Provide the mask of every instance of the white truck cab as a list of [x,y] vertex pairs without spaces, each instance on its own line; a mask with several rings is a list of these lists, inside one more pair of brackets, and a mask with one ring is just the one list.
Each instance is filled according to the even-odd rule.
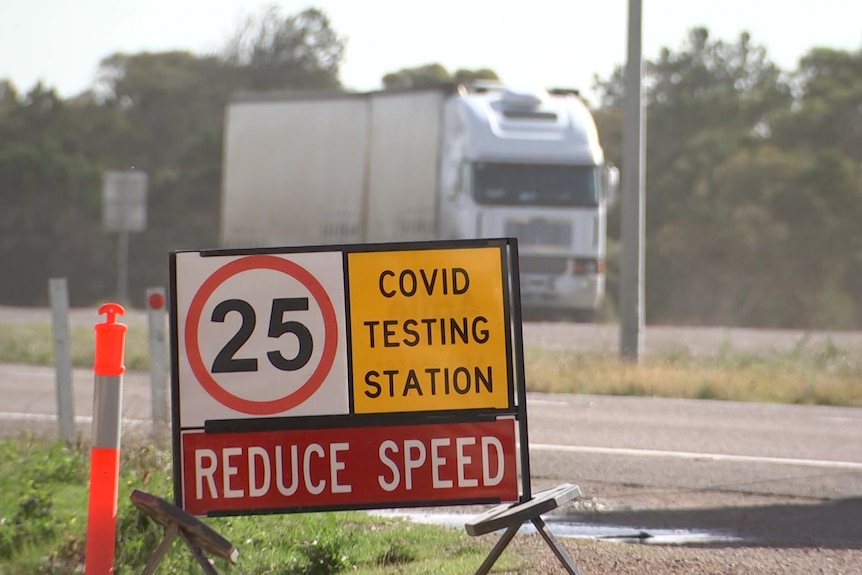
[[496,84],[484,83],[462,88],[447,101],[441,171],[440,208],[441,236],[449,238],[482,237],[514,237],[518,239],[523,308],[570,311],[587,320],[602,306],[605,285],[606,209],[615,198],[618,171],[606,165],[593,117],[576,91],[567,90],[518,90]]

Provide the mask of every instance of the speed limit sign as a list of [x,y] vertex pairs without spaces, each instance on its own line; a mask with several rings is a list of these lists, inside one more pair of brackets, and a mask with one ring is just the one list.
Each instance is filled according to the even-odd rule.
[[194,252],[173,253],[171,269],[175,298],[173,314],[178,380],[174,395],[183,427],[202,427],[207,420],[226,420],[265,416],[345,415],[349,409],[345,323],[343,257],[341,252],[257,253],[223,255]]

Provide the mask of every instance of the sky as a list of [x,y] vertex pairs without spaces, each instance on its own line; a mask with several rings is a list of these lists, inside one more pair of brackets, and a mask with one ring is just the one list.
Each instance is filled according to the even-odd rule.
[[[0,78],[8,78],[24,93],[41,80],[67,98],[94,86],[100,60],[114,53],[157,52],[178,49],[200,54],[218,53],[246,17],[259,13],[270,4],[279,5],[283,15],[292,15],[314,6],[328,14],[332,28],[347,41],[346,56],[340,72],[343,85],[354,90],[378,90],[382,76],[398,69],[438,62],[452,72],[460,68],[492,68],[507,83],[528,86],[579,88],[589,98],[595,74],[604,79],[626,61],[629,0],[436,0],[429,2],[395,0],[0,0]],[[794,70],[800,57],[816,46],[856,52],[862,49],[862,0],[643,0],[642,51],[644,59],[656,59],[662,47],[679,50],[691,27],[705,26],[713,38],[734,42],[742,31],[750,32],[753,42],[765,46],[771,59],[784,70]]]

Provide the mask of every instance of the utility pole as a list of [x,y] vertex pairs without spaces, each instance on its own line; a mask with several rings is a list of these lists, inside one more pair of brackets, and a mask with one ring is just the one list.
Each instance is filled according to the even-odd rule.
[[620,356],[624,359],[639,361],[643,340],[644,314],[644,293],[645,179],[644,175],[645,153],[645,121],[643,112],[641,35],[642,25],[642,0],[629,0],[628,33],[628,54],[625,72],[625,87],[622,161],[621,232],[622,241],[620,298],[621,306],[620,329]]

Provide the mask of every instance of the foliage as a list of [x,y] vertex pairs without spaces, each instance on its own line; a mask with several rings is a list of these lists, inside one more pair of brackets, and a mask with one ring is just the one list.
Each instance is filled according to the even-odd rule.
[[[768,60],[766,49],[753,44],[745,32],[733,44],[711,40],[706,29],[694,29],[678,52],[664,48],[657,60],[647,62],[644,82],[647,120],[646,211],[646,314],[649,323],[811,328],[857,328],[861,325],[862,239],[855,228],[862,208],[862,172],[858,155],[862,145],[862,111],[857,107],[862,95],[862,51],[855,55],[816,49],[803,59],[796,73],[784,73]],[[609,158],[619,165],[624,78],[620,67],[608,81],[597,81],[601,105],[597,117]],[[618,219],[609,224],[612,243],[619,241]]]
[[256,17],[249,17],[242,26],[229,41],[224,53],[226,61],[237,66],[240,74],[240,83],[243,89],[253,91],[262,91],[305,88],[340,88],[338,73],[344,54],[346,41],[332,29],[328,16],[319,9],[309,8],[296,15],[284,17],[276,5],[271,5]]
[[24,546],[42,542],[53,537],[57,532],[60,526],[55,523],[47,520],[50,516],[52,509],[52,502],[47,492],[31,489],[22,495],[17,502],[17,507],[10,518],[3,517],[3,521],[0,525],[0,559],[8,559],[21,550]]
[[388,90],[401,89],[411,89],[427,87],[432,87],[455,82],[462,82],[467,83],[479,80],[487,80],[496,81],[500,79],[493,70],[485,68],[476,70],[458,69],[453,75],[445,67],[438,63],[431,63],[416,67],[408,68],[403,68],[395,72],[390,72],[383,76],[382,81],[384,88]]
[[58,516],[53,486],[68,483],[75,484],[82,483],[85,476],[85,462],[77,448],[58,443],[46,446],[25,435],[20,440],[0,442],[0,491],[5,495],[0,503],[0,564],[33,547],[49,542],[61,534],[69,523],[67,518]]
[[0,265],[13,280],[0,281],[0,295],[6,303],[33,305],[45,300],[48,277],[67,277],[70,283],[84,289],[100,289],[100,268],[109,267],[101,251],[91,249],[102,238],[91,222],[98,217],[99,196],[93,192],[99,177],[98,164],[92,159],[94,146],[84,137],[105,119],[100,110],[88,104],[63,102],[54,91],[37,84],[26,96],[26,101],[10,101],[0,122],[0,221]]

